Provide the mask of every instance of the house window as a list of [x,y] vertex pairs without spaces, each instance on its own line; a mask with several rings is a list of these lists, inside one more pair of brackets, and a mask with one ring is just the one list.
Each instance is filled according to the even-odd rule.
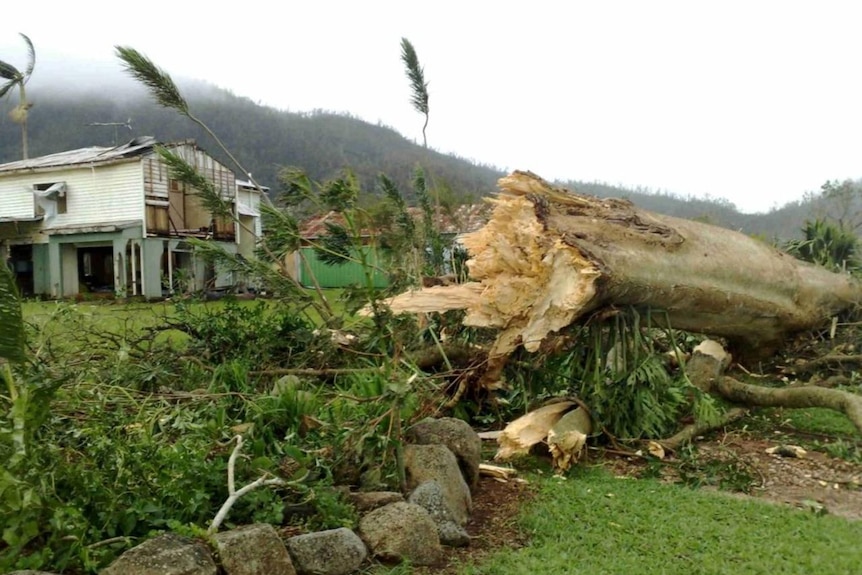
[[63,214],[67,213],[67,187],[65,182],[52,182],[48,183],[37,184],[33,185],[36,203],[36,211],[37,215],[44,215],[48,217],[58,214]]

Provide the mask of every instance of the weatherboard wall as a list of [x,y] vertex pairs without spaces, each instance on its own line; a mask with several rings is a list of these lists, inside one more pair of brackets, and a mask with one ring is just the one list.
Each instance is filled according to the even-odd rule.
[[26,219],[35,217],[35,200],[32,186],[22,181],[21,177],[17,176],[12,176],[0,177],[0,219]]
[[137,220],[143,220],[143,175],[140,160],[133,161],[109,165],[81,166],[27,173],[16,173],[0,177],[0,217],[34,217],[36,210],[34,186],[65,182],[65,213],[46,214],[42,229],[77,226],[99,225]]

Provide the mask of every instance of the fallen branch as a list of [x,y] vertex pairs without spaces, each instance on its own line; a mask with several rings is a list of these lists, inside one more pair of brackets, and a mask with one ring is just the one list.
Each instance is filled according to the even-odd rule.
[[832,355],[828,355],[797,365],[791,367],[786,370],[789,373],[797,374],[808,373],[815,371],[823,367],[831,367],[833,366],[842,367],[846,365],[855,366],[862,364],[862,355],[847,355],[836,354]]
[[241,435],[235,436],[236,444],[229,458],[227,471],[228,477],[228,488],[229,496],[217,513],[209,527],[207,533],[211,535],[217,532],[221,524],[227,516],[230,510],[237,500],[247,493],[261,486],[282,486],[288,484],[284,480],[274,477],[270,478],[268,472],[257,479],[238,490],[235,489],[235,465],[236,459],[243,445],[243,439]]

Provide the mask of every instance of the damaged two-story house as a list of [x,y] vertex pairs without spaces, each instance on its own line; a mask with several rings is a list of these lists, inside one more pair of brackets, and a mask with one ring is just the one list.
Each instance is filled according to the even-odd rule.
[[189,238],[218,242],[229,252],[251,257],[260,232],[260,190],[250,182],[238,181],[234,173],[190,141],[163,145],[192,165],[212,183],[226,201],[234,205],[236,219],[215,219],[202,205],[195,192],[174,179],[154,147],[159,144],[151,137],[141,137],[114,148],[90,147],[0,165],[0,256],[13,269],[22,293],[64,298],[87,292],[104,292],[122,296],[160,297],[176,290],[222,289],[233,285],[239,280],[197,257]]

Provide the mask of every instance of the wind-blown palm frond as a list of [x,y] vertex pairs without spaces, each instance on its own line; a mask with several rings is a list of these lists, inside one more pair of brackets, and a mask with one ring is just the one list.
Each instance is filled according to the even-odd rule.
[[352,208],[356,204],[360,189],[358,180],[353,172],[349,169],[345,169],[341,177],[326,182],[320,189],[320,199],[329,210],[342,211]]
[[166,163],[171,177],[190,187],[201,200],[203,207],[215,217],[222,218],[233,218],[234,216],[231,204],[223,199],[217,188],[190,164],[181,157],[166,148],[160,146],[155,149],[159,155]]
[[133,77],[146,86],[159,104],[165,107],[174,109],[185,115],[189,114],[188,104],[173,81],[169,74],[158,67],[148,58],[133,48],[121,46],[115,46],[116,54],[123,62],[126,69]]
[[22,74],[13,66],[3,61],[0,61],[0,78],[2,78],[13,81],[18,79]]
[[428,84],[424,78],[424,69],[420,66],[417,54],[413,46],[406,38],[402,38],[401,42],[402,52],[402,60],[406,67],[406,72],[411,84],[412,94],[411,101],[417,111],[424,114],[428,114],[429,108],[428,109],[429,95],[427,90]]
[[35,66],[35,50],[33,45],[31,41],[28,36],[22,33],[19,33],[24,40],[28,47],[28,64],[23,76],[24,81],[27,81],[32,74]]
[[406,202],[394,182],[384,174],[380,174],[379,179],[381,188],[387,198],[393,205],[396,210],[396,222],[404,235],[407,242],[412,246],[415,242],[415,223],[407,208]]
[[311,180],[302,168],[290,167],[281,170],[278,176],[281,186],[281,192],[279,199],[282,205],[289,206],[296,206],[306,200],[313,200],[315,197],[313,191],[313,185]]
[[353,244],[349,232],[344,226],[330,222],[325,222],[327,234],[321,237],[318,244],[314,246],[314,251],[318,259],[326,265],[337,266],[353,261],[352,254]]
[[300,249],[300,240],[299,223],[293,215],[286,211],[267,204],[262,204],[260,208],[263,219],[263,224],[267,232],[259,246],[265,248],[258,257],[262,259],[284,258],[290,253]]
[[22,361],[25,356],[25,340],[23,319],[21,305],[15,282],[15,278],[11,271],[4,263],[0,261],[0,358],[12,361]]
[[[10,81],[0,87],[0,98],[4,97],[15,85],[16,87],[16,82],[11,80]],[[1,62],[0,62],[1,65],[3,63]]]
[[423,143],[427,148],[427,140],[425,136],[425,132],[428,123],[429,109],[429,103],[428,82],[425,81],[424,74],[424,70],[420,65],[415,49],[407,39],[402,37],[401,44],[402,51],[400,56],[406,67],[406,73],[410,81],[412,93],[411,98],[411,102],[415,109],[425,116],[425,123],[423,127]]

